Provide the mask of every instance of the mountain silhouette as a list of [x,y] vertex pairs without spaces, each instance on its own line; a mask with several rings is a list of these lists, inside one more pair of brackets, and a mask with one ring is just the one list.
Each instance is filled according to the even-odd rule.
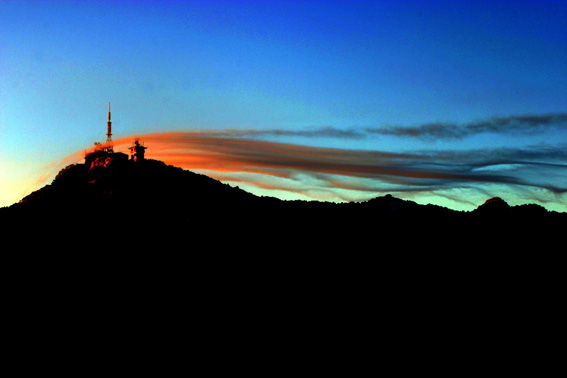
[[287,309],[297,314],[316,311],[318,322],[328,316],[327,312],[349,316],[354,325],[363,317],[386,316],[386,324],[412,324],[416,319],[447,322],[447,316],[435,315],[442,308],[450,314],[468,313],[475,308],[507,308],[513,297],[523,302],[525,295],[550,296],[559,258],[562,252],[557,243],[567,222],[567,214],[548,211],[537,205],[510,206],[501,198],[492,198],[472,212],[461,212],[434,205],[423,205],[386,195],[363,202],[335,203],[312,201],[286,201],[270,197],[260,197],[205,176],[154,160],[133,161],[110,155],[97,157],[84,164],[71,165],[61,170],[52,183],[28,195],[18,203],[0,210],[0,219],[4,240],[3,255],[12,295],[34,307],[33,316],[41,309],[76,307],[76,303],[83,303],[84,312],[92,311],[91,300],[99,303],[101,311],[111,312],[135,301],[169,316],[186,307],[216,322],[248,316],[244,309],[251,309],[270,318],[270,313],[286,315]]
[[225,242],[229,236],[256,235],[257,240],[288,237],[299,238],[349,240],[374,240],[418,234],[429,240],[436,235],[442,238],[484,232],[486,227],[496,227],[502,232],[503,228],[518,227],[532,230],[565,225],[567,214],[549,211],[538,205],[511,206],[499,198],[491,198],[472,212],[457,211],[434,205],[422,205],[388,195],[362,202],[336,203],[313,201],[290,201],[258,196],[208,177],[154,160],[131,161],[118,154],[103,155],[88,160],[85,164],[70,165],[59,172],[52,183],[30,194],[14,205],[0,210],[0,219],[2,223],[16,229],[71,230],[77,235],[112,235],[129,233],[135,235],[151,233],[155,235],[165,232],[177,236],[189,233],[194,237],[207,235],[216,242]]

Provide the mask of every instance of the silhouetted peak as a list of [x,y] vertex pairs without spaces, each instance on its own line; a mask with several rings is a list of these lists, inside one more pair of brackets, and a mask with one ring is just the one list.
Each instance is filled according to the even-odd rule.
[[419,206],[418,204],[412,201],[400,199],[392,196],[390,193],[386,195],[381,197],[377,197],[372,199],[368,201],[368,204],[374,207],[386,212],[392,215],[397,215],[411,211],[416,210]]
[[479,209],[483,208],[498,209],[503,209],[508,208],[511,206],[505,201],[499,197],[492,197],[485,201],[482,205],[477,208]]
[[[91,156],[88,163],[71,165],[61,170],[52,183],[32,193],[10,209],[11,214],[21,214],[21,219],[31,219],[21,209],[37,209],[40,222],[58,224],[53,220],[81,219],[84,225],[96,226],[110,217],[134,228],[150,224],[155,227],[176,227],[197,229],[234,230],[244,228],[269,233],[279,229],[288,230],[292,227],[313,230],[340,229],[344,232],[365,233],[372,234],[377,227],[395,232],[402,232],[413,225],[424,229],[428,227],[457,227],[474,226],[479,218],[500,220],[512,219],[533,225],[554,216],[538,205],[525,205],[512,207],[499,197],[491,198],[470,214],[433,205],[421,205],[413,201],[397,198],[389,194],[358,203],[338,204],[314,201],[287,201],[269,197],[260,197],[207,176],[169,165],[161,161],[148,159],[139,161],[128,160],[116,154]],[[130,220],[134,213],[144,215]],[[564,220],[567,215],[560,215]]]
[[474,213],[478,214],[494,216],[499,215],[497,216],[504,215],[509,215],[511,209],[512,209],[510,205],[500,197],[493,197],[487,200],[474,211]]
[[485,201],[484,205],[489,204],[496,204],[499,206],[505,206],[509,207],[508,203],[501,198],[496,196]]
[[539,215],[546,214],[548,211],[543,207],[539,205],[535,204],[523,204],[525,205],[521,205],[514,207],[519,211],[520,211],[525,214],[534,215]]

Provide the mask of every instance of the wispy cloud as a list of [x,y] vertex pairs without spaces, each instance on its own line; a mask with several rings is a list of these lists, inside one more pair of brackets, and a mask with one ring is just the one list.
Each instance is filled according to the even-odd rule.
[[451,155],[431,157],[424,154],[409,154],[374,151],[352,150],[304,146],[255,140],[223,137],[203,133],[183,132],[147,135],[142,138],[157,151],[153,155],[165,160],[174,161],[188,168],[217,170],[227,172],[244,172],[274,174],[281,176],[289,176],[286,172],[297,171],[365,178],[395,177],[416,182],[431,179],[509,182],[508,178],[491,174],[475,173],[467,166],[455,164]]
[[312,127],[301,130],[280,129],[276,128],[266,129],[229,129],[210,131],[206,132],[211,135],[236,138],[266,137],[277,136],[308,137],[306,138],[330,138],[353,139],[362,139],[368,136],[363,130],[358,130],[354,128],[343,129],[330,126],[324,126],[322,127]]
[[519,115],[512,115],[504,117],[496,117],[460,124],[452,122],[433,122],[413,126],[393,125],[387,125],[372,127],[358,127],[340,128],[331,126],[313,127],[292,130],[283,128],[257,129],[230,129],[207,131],[210,135],[235,138],[289,137],[354,139],[359,140],[369,138],[376,135],[439,140],[461,139],[483,133],[519,135],[528,135],[554,128],[567,127],[567,113],[549,113],[551,114]]
[[[524,201],[565,203],[567,199],[567,144],[537,145],[520,148],[491,148],[471,150],[424,150],[407,153],[317,147],[269,141],[262,137],[284,136],[353,138],[360,139],[376,134],[389,134],[404,137],[429,138],[459,138],[484,132],[505,133],[527,133],[547,127],[562,127],[567,125],[567,113],[545,115],[495,118],[462,125],[450,124],[429,124],[411,128],[341,129],[325,127],[296,131],[273,129],[260,130],[234,129],[146,134],[139,136],[148,148],[147,156],[182,168],[202,172],[220,180],[263,190],[285,192],[321,200],[361,200],[383,193],[402,194],[409,197],[416,193],[427,196],[433,194],[471,207],[472,199],[459,193],[474,191],[485,197],[492,194],[487,188],[497,186],[521,195]],[[136,137],[114,140],[115,151],[126,151]],[[79,161],[83,153],[77,153],[64,161]],[[51,172],[62,164],[49,168]]]
[[[251,139],[230,136],[230,131],[218,132],[176,132],[145,135],[140,138],[149,148],[147,152],[148,157],[165,161],[169,164],[196,171],[206,171],[208,175],[224,181],[247,184],[261,189],[293,192],[317,199],[353,200],[367,198],[373,193],[402,193],[443,191],[447,197],[453,196],[446,191],[458,188],[481,187],[488,184],[501,185],[515,188],[522,187],[546,192],[550,195],[563,196],[567,189],[567,145],[553,147],[545,146],[535,146],[519,149],[491,149],[468,151],[417,151],[413,153],[395,153],[379,151],[353,150],[304,146]],[[115,141],[115,147],[129,145],[134,138],[125,138]],[[470,201],[464,197],[463,202]]]
[[409,137],[429,139],[459,139],[483,133],[506,134],[530,134],[535,133],[547,128],[556,127],[563,127],[567,126],[567,113],[551,113],[553,114],[533,115],[516,115],[504,117],[497,117],[461,124],[447,122],[427,123],[415,126],[389,126],[370,128],[364,130],[369,134],[389,135],[401,137]]

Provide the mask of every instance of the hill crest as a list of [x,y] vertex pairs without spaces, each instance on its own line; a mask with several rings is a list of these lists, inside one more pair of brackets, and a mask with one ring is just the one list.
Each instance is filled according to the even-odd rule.
[[330,227],[343,227],[365,229],[370,225],[374,227],[388,227],[393,224],[416,225],[425,221],[450,223],[457,222],[478,223],[505,218],[514,222],[566,221],[567,214],[551,212],[538,205],[509,206],[503,199],[497,197],[489,199],[475,210],[470,212],[461,212],[434,205],[422,205],[388,195],[374,198],[364,202],[334,203],[314,201],[288,201],[270,197],[260,197],[207,176],[172,166],[156,160],[133,161],[109,156],[100,156],[85,164],[76,164],[65,167],[58,173],[53,182],[23,198],[20,202],[0,211],[0,216],[16,216],[20,213],[34,212],[44,217],[80,217],[95,223],[117,214],[128,219],[127,223],[184,226],[214,222],[218,225],[244,225],[266,227],[271,223],[274,227],[315,224]]

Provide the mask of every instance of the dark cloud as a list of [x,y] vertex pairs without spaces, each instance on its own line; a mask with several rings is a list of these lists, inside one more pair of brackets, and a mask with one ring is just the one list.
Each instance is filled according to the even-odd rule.
[[401,126],[389,126],[370,128],[364,130],[369,134],[388,135],[403,137],[414,137],[428,139],[459,139],[470,136],[483,133],[512,134],[526,134],[535,133],[547,128],[556,127],[563,127],[567,126],[567,113],[551,113],[553,114],[533,115],[516,115],[505,117],[495,117],[463,124],[459,124],[447,122],[429,123],[411,127]]
[[259,137],[270,136],[290,136],[299,137],[320,138],[322,137],[348,139],[362,139],[366,137],[365,133],[352,128],[346,129],[342,129],[330,126],[323,127],[319,127],[307,128],[303,130],[275,129],[228,129],[217,131],[207,131],[211,135],[239,138]]
[[[148,156],[188,169],[207,170],[214,176],[224,177],[236,173],[243,174],[238,179],[260,187],[270,185],[275,189],[307,192],[315,187],[321,190],[340,188],[369,192],[389,191],[404,192],[442,189],[481,184],[498,184],[535,187],[560,194],[567,192],[567,146],[534,146],[522,149],[491,149],[468,151],[419,151],[412,153],[394,153],[388,152],[314,147],[222,136],[200,132],[176,132],[142,136],[142,140],[149,146]],[[298,174],[311,178],[309,186],[278,186],[277,181],[268,183],[257,177],[271,177],[298,182],[295,178]],[[115,146],[132,143],[132,138],[115,141]]]
[[427,123],[415,126],[390,126],[349,128],[345,129],[331,126],[313,127],[297,130],[279,128],[265,129],[230,129],[206,131],[207,134],[222,137],[238,138],[289,137],[324,138],[353,139],[364,139],[376,135],[384,135],[432,140],[441,140],[460,139],[471,136],[484,133],[519,135],[527,135],[537,133],[547,129],[563,127],[567,126],[567,113],[550,113],[552,114],[528,115],[513,115],[505,117],[497,117],[460,124],[449,122],[439,122]]

